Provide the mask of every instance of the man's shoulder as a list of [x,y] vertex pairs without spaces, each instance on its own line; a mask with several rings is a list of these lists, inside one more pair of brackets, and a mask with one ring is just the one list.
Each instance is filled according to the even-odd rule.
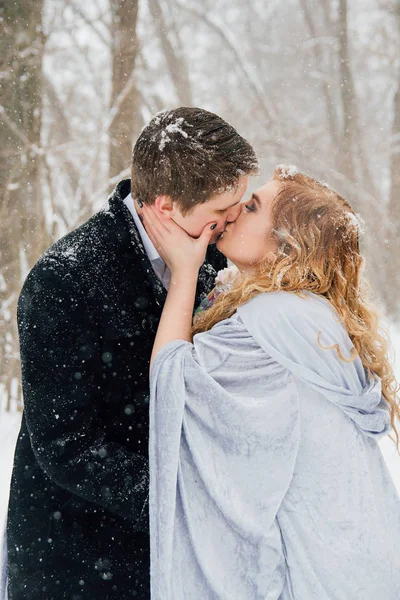
[[30,272],[27,278],[27,285],[37,280],[50,283],[62,279],[68,285],[82,287],[85,281],[92,282],[100,281],[115,270],[115,265],[119,263],[125,254],[124,246],[129,247],[131,243],[129,227],[125,211],[121,206],[122,200],[113,193],[110,197],[106,205],[94,214],[85,222],[53,243],[41,256]]
[[105,224],[103,215],[99,212],[94,215],[87,221],[78,227],[63,236],[52,244],[41,256],[30,273],[38,273],[46,269],[52,265],[58,265],[59,268],[65,268],[69,270],[73,270],[79,267],[82,263],[92,261],[101,251],[107,243],[107,237],[105,229],[101,226]]
[[130,193],[130,179],[119,182],[103,206],[83,223],[59,239],[43,254],[42,259],[55,258],[66,262],[69,266],[86,257],[90,258],[99,253],[106,259],[105,250],[116,252],[120,244],[129,242],[129,212],[123,203],[124,197]]

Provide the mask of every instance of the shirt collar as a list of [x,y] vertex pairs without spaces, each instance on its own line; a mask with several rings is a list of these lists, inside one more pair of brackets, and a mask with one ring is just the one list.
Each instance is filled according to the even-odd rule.
[[150,261],[162,260],[154,245],[151,240],[146,231],[141,221],[137,212],[135,204],[133,199],[132,194],[130,194],[124,198],[124,202],[127,207],[132,215],[138,230],[144,246],[147,255]]

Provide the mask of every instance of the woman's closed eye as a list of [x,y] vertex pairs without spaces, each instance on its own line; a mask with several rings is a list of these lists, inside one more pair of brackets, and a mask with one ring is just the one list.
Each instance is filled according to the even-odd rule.
[[255,212],[256,210],[255,204],[253,203],[249,204],[245,204],[244,206],[247,212]]

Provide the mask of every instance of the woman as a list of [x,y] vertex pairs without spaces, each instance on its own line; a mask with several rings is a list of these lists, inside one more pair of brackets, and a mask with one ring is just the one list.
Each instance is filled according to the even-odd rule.
[[221,292],[210,307],[197,314],[193,328],[191,322],[197,275],[212,230],[208,226],[198,240],[190,239],[179,227],[154,209],[144,208],[144,219],[147,231],[171,270],[171,284],[153,350],[151,373],[150,501],[152,600],[250,600],[398,600],[400,596],[400,502],[376,441],[393,429],[399,443],[394,420],[400,416],[396,384],[387,357],[387,344],[378,330],[377,314],[366,301],[361,275],[363,261],[359,248],[359,224],[350,206],[336,192],[291,167],[276,167],[272,180],[254,193],[235,223],[229,224],[217,246],[239,269],[230,289]]

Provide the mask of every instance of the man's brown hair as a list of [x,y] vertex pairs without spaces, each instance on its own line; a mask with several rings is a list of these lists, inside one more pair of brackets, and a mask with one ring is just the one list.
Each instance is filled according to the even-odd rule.
[[131,190],[133,197],[144,203],[152,204],[159,195],[167,195],[178,204],[182,214],[188,214],[196,204],[204,203],[213,195],[224,192],[237,186],[241,175],[250,175],[258,172],[258,162],[253,148],[233,127],[217,115],[199,108],[181,107],[157,114],[143,130],[133,148],[131,176]]

